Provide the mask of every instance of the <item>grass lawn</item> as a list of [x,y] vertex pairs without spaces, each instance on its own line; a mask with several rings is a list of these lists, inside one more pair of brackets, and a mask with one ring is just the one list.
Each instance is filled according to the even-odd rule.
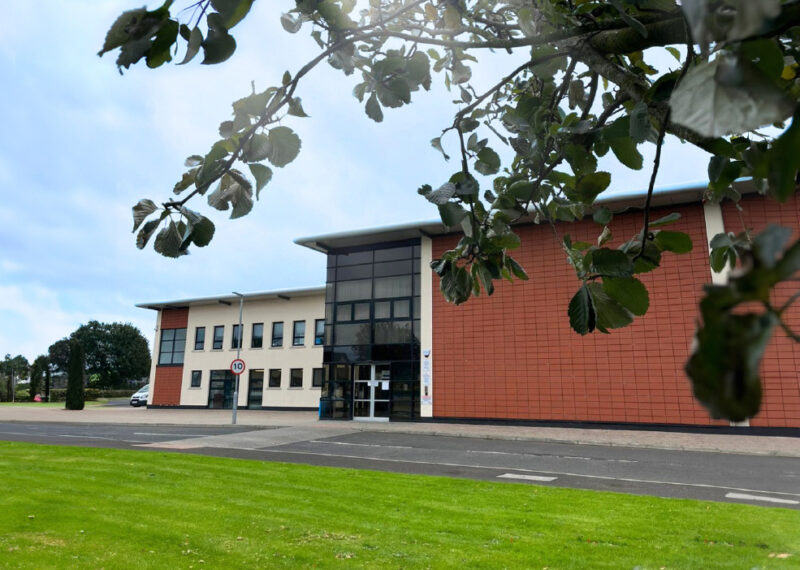
[[798,568],[800,564],[800,511],[685,500],[673,500],[515,484],[485,482],[161,453],[53,446],[0,442],[0,478],[3,488],[0,516],[0,567],[29,568],[422,568],[699,568]]

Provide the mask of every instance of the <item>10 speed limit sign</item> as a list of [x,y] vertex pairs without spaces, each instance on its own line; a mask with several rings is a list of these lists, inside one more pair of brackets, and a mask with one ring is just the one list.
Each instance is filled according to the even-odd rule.
[[244,372],[246,367],[245,362],[241,359],[234,359],[231,364],[230,367],[231,372],[235,375],[240,375]]

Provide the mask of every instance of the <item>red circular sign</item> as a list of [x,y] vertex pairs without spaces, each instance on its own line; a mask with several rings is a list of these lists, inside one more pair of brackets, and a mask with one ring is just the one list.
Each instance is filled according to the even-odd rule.
[[241,359],[234,359],[231,364],[230,367],[231,372],[235,375],[240,375],[244,372],[246,367],[245,362]]

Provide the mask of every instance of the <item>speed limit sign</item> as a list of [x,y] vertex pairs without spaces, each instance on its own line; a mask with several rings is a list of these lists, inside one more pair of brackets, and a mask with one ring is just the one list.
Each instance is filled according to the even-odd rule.
[[245,362],[241,359],[234,359],[231,364],[230,367],[231,372],[235,375],[240,375],[244,372],[246,367]]

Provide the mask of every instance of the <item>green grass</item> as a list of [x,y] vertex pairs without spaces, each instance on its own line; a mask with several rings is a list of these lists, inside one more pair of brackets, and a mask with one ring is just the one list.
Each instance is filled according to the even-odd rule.
[[0,442],[0,479],[3,488],[0,512],[0,566],[19,568],[241,568],[309,567],[330,568],[653,568],[797,568],[800,563],[800,511],[509,484],[162,453],[53,446]]

